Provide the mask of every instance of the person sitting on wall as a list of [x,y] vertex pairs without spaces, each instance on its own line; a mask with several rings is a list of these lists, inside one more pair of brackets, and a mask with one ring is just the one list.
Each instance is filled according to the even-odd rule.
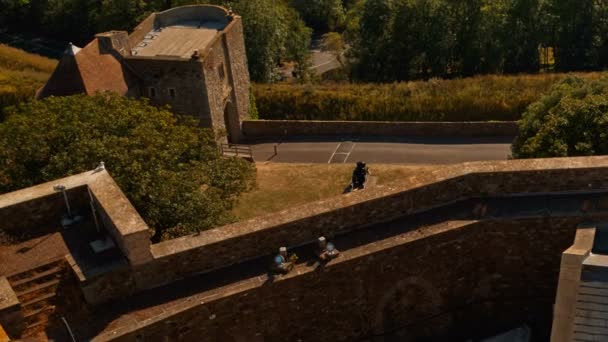
[[287,249],[286,247],[279,247],[279,253],[274,259],[274,263],[273,268],[275,272],[282,274],[286,274],[290,272],[294,268],[297,257],[295,254],[288,256]]
[[366,180],[367,179],[367,175],[371,174],[365,163],[361,161],[358,161],[355,170],[354,169],[352,179],[353,189],[364,189]]
[[334,259],[339,256],[339,252],[332,243],[328,243],[325,237],[322,236],[318,238],[318,249],[317,253],[318,257],[322,262],[326,262],[331,260]]

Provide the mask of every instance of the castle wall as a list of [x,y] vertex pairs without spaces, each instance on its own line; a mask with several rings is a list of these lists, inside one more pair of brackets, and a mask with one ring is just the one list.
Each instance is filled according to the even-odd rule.
[[225,30],[224,38],[223,42],[226,50],[228,52],[226,64],[232,87],[231,100],[235,111],[234,116],[234,124],[238,127],[234,127],[232,135],[236,137],[235,142],[241,141],[243,137],[242,130],[242,122],[250,118],[250,78],[244,40],[244,35],[241,17],[235,16],[233,20]]
[[548,338],[552,307],[558,280],[561,253],[571,244],[578,224],[586,220],[606,220],[606,214],[594,216],[548,217],[443,223],[344,251],[340,257],[321,269],[301,264],[287,276],[271,279],[257,277],[198,294],[173,305],[154,318],[117,326],[92,341],[163,341],[168,340],[197,341],[203,335],[210,341],[279,341],[283,340],[322,341],[353,340],[364,335],[371,341],[402,341],[427,339],[434,340],[447,336],[452,340],[481,337],[524,323],[530,324],[540,341]]
[[[4,231],[11,235],[18,237],[27,236],[39,236],[57,231],[60,227],[61,218],[67,213],[66,205],[62,193],[54,190],[53,184],[46,184],[31,188],[29,195],[21,192],[14,198],[24,198],[20,196],[26,196],[23,202],[7,203],[0,202],[0,230]],[[58,180],[56,184],[64,184],[67,188],[67,195],[70,202],[71,209],[75,212],[83,211],[88,209],[88,197],[86,186],[79,184],[75,187],[71,187]]]
[[226,24],[228,20],[228,12],[223,7],[211,5],[191,5],[187,6],[183,6],[172,8],[162,12],[156,13],[156,24],[161,27],[174,25],[178,23],[190,21],[213,21]]
[[[205,77],[201,63],[197,61],[172,59],[166,59],[134,57],[129,57],[128,64],[133,67],[142,79],[142,97],[150,98],[150,103],[161,106],[168,104],[176,114],[189,115],[200,120],[203,127],[211,127],[208,98],[208,90],[205,86]],[[154,88],[155,96],[151,98],[150,88]],[[170,93],[173,88],[174,94]]]
[[243,34],[241,18],[236,16],[224,30],[222,35],[218,36],[205,52],[204,61],[205,79],[209,97],[209,103],[214,132],[219,135],[225,137],[224,141],[229,140],[234,144],[242,139],[241,126],[242,121],[249,117],[249,91],[250,85]]
[[456,165],[413,176],[401,183],[336,197],[291,209],[278,213],[206,231],[151,246],[154,262],[141,266],[136,275],[139,283],[152,287],[194,274],[207,272],[239,262],[274,253],[279,246],[297,246],[313,242],[319,235],[332,236],[346,233],[359,228],[392,220],[406,215],[444,205],[471,197],[502,196],[515,194],[550,193],[569,191],[585,191],[608,187],[608,158],[604,157],[570,158],[543,160],[525,160],[498,162],[479,162]]
[[147,34],[155,28],[156,17],[157,13],[154,13],[149,16],[136,27],[135,27],[133,31],[129,36],[128,41],[129,41],[130,49],[138,45],[144,38]]

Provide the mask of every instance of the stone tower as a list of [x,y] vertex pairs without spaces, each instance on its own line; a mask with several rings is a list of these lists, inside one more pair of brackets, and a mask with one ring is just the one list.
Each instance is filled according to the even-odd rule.
[[154,13],[137,26],[131,34],[124,31],[114,31],[98,34],[92,42],[80,50],[72,46],[67,51],[51,78],[38,94],[39,98],[54,95],[61,96],[79,93],[94,94],[101,91],[113,91],[123,95],[149,98],[154,105],[170,105],[175,113],[193,116],[200,120],[201,126],[212,128],[219,140],[235,143],[242,139],[241,122],[249,116],[249,79],[241,18],[222,7],[209,5],[193,5],[173,8],[163,12]]

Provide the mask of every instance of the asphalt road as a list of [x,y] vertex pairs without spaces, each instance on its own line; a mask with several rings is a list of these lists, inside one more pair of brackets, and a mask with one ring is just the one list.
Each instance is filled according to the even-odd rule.
[[[422,165],[427,164],[445,164],[472,161],[497,160],[506,160],[510,154],[510,146],[513,138],[507,137],[487,137],[479,138],[457,137],[452,138],[444,137],[419,137],[403,138],[396,139],[366,139],[346,138],[329,141],[325,138],[282,141],[268,141],[251,144],[255,160],[259,162],[268,161],[284,163],[354,163],[360,159],[369,163]],[[277,153],[275,156],[275,145]]]

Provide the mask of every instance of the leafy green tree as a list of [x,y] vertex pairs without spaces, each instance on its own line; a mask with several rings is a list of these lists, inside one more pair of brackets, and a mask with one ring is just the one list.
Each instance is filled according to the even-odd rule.
[[359,79],[370,81],[388,81],[393,79],[390,69],[390,61],[387,60],[392,56],[389,52],[392,34],[392,23],[394,18],[393,11],[393,0],[366,0],[364,6],[362,16],[360,20],[360,30],[359,37],[353,49],[353,55],[357,60],[357,67],[355,70]]
[[144,0],[102,0],[100,6],[97,17],[95,19],[96,32],[102,32],[112,30],[130,30],[138,24],[138,23],[143,17],[148,7]]
[[594,14],[596,1],[592,0],[546,0],[543,8],[549,19],[548,26],[552,28],[552,32],[549,33],[550,45],[554,47],[556,63],[556,70],[565,71],[593,69],[597,66],[597,51],[594,47],[596,40],[596,30],[597,18]]
[[290,4],[301,14],[307,25],[319,32],[338,31],[343,30],[346,19],[346,13],[342,0],[291,0]]
[[250,164],[239,159],[226,159],[219,156],[211,132],[200,128],[192,118],[177,118],[169,111],[150,106],[147,102],[111,94],[102,94],[95,96],[54,97],[22,104],[9,110],[6,120],[0,124],[0,192],[10,191],[92,169],[101,161],[105,162],[110,173],[145,220],[155,231],[153,241],[210,228],[233,221],[230,211],[238,195],[253,184],[254,169]]
[[507,73],[536,72],[540,69],[539,48],[542,38],[540,22],[540,0],[510,0],[510,5],[508,9],[506,21],[501,34],[502,48],[504,55],[504,67],[503,71]]
[[539,101],[529,106],[519,123],[520,132],[513,144],[512,150],[514,158],[534,158],[576,156],[601,155],[608,154],[608,79],[602,79],[598,81],[585,81],[576,77],[568,77],[554,86],[550,92]]

